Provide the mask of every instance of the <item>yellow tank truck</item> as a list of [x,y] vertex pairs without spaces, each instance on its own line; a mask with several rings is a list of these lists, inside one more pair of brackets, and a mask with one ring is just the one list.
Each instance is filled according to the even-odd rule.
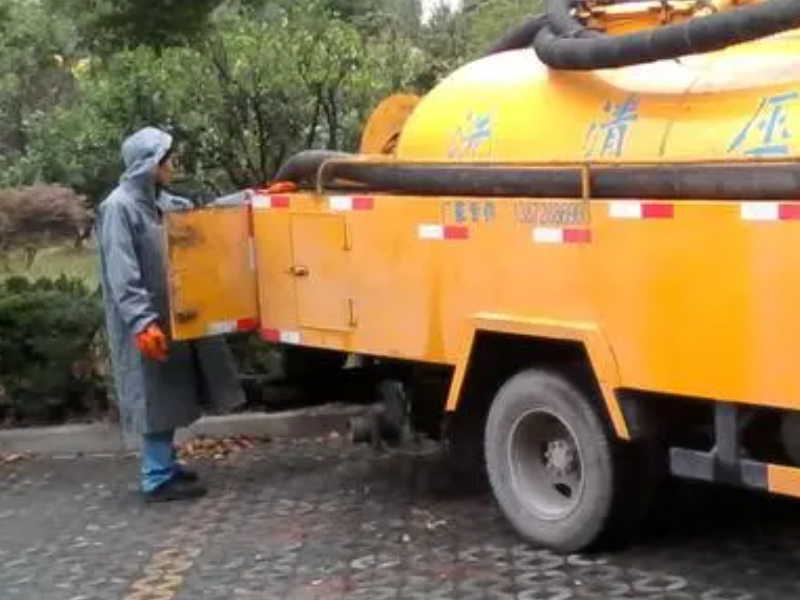
[[367,125],[360,156],[307,152],[289,161],[276,179],[293,185],[243,193],[245,203],[171,215],[167,227],[172,297],[172,336],[181,340],[256,328],[266,340],[294,347],[331,350],[441,368],[448,374],[449,392],[441,400],[448,445],[463,461],[480,452],[498,503],[518,532],[528,540],[566,553],[584,548],[628,528],[646,504],[661,464],[676,475],[800,497],[800,29],[800,1],[550,1],[547,14],[526,22],[481,59],[460,69],[423,98],[396,96],[383,103]]

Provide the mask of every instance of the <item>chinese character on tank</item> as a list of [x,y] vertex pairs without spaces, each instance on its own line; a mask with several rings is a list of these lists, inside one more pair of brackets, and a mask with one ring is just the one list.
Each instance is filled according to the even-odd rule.
[[790,151],[789,142],[793,136],[790,126],[788,106],[800,98],[800,94],[791,92],[764,98],[760,103],[753,117],[742,129],[735,138],[728,149],[729,153],[741,151],[747,156],[762,157],[776,157],[788,155]]

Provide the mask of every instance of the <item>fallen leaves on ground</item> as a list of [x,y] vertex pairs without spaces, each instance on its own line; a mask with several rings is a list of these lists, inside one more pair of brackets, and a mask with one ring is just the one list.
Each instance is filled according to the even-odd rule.
[[0,465],[7,464],[11,464],[19,462],[28,459],[32,457],[32,453],[0,453]]
[[196,437],[178,446],[178,460],[196,460],[201,459],[222,460],[234,455],[253,448],[260,442],[265,441],[242,435],[223,438]]

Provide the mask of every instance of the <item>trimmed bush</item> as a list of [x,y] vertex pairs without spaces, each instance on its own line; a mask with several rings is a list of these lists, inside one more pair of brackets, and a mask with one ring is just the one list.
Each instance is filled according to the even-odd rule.
[[54,185],[36,185],[28,187],[0,189],[0,252],[6,255],[11,250],[26,250],[29,268],[37,251],[42,248],[67,243],[75,244],[85,237],[91,220],[91,215],[85,198],[66,187]]
[[107,410],[107,399],[102,346],[103,315],[100,295],[89,291],[82,281],[63,277],[56,279],[41,279],[35,282],[19,277],[0,282],[0,421],[9,424],[26,424],[60,422],[76,418],[95,417]]

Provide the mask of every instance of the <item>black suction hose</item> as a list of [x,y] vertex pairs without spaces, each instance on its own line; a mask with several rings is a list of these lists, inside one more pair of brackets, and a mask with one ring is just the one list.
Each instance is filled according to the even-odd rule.
[[628,66],[718,50],[736,44],[758,39],[800,27],[800,0],[774,0],[690,20],[684,23],[666,26],[626,35],[610,36],[589,30],[571,14],[575,0],[548,0],[548,25],[540,29],[534,40],[534,47],[540,59],[551,68],[570,70],[588,70]]
[[[584,182],[580,168],[568,167],[530,168],[508,165],[474,164],[381,164],[346,162],[333,163],[322,171],[322,186],[331,189],[352,189],[354,184],[375,193],[446,196],[540,198],[583,198]],[[646,166],[621,165],[593,167],[588,181],[591,197],[597,199],[631,198],[699,200],[794,200],[800,187],[800,164],[792,163],[779,164],[705,165],[671,164]]]
[[571,10],[577,7],[578,3],[576,0],[547,0],[547,15],[548,25],[552,32],[560,37],[573,38],[582,35],[591,35],[596,32],[589,32],[583,24],[573,17]]
[[328,160],[353,158],[353,154],[324,150],[307,150],[294,155],[287,160],[279,169],[273,180],[278,182],[283,181],[291,181],[300,184],[307,183],[313,183],[321,165]]
[[510,30],[505,34],[503,38],[495,43],[485,52],[484,56],[488,56],[512,50],[516,50],[531,47],[537,35],[548,23],[548,16],[544,14],[530,17],[517,27]]

